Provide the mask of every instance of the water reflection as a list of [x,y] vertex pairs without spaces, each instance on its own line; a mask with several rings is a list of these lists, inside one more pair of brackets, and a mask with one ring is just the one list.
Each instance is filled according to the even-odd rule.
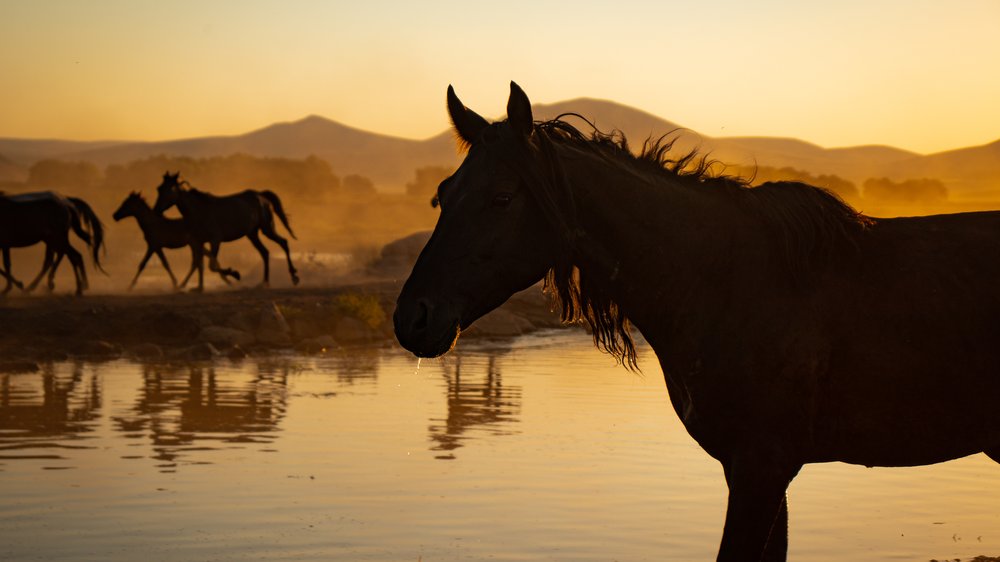
[[466,433],[472,430],[485,432],[491,435],[512,434],[511,424],[517,421],[522,399],[522,390],[520,386],[504,385],[497,359],[497,353],[489,353],[484,366],[476,358],[466,357],[467,366],[463,371],[463,355],[456,355],[453,360],[442,362],[443,369],[442,376],[445,385],[447,414],[445,418],[432,418],[429,428],[432,450],[445,452],[435,457],[441,459],[454,459],[454,450],[460,448],[468,437]]
[[[93,422],[99,418],[102,401],[100,384],[97,376],[86,374],[82,363],[69,364],[69,373],[59,373],[53,364],[45,364],[41,374],[0,375],[0,460],[23,459],[64,460],[59,450],[92,448],[78,443],[94,431]],[[66,466],[44,468],[71,468]]]
[[192,461],[190,453],[218,448],[219,444],[271,444],[286,409],[289,366],[271,366],[260,363],[254,375],[244,371],[220,376],[214,366],[190,366],[142,365],[142,385],[135,404],[128,415],[114,417],[113,421],[120,432],[130,439],[149,439],[153,451],[152,458],[160,461],[159,468],[164,471],[174,471],[181,460]]
[[382,357],[384,353],[384,349],[373,347],[362,347],[360,348],[353,348],[336,354],[333,358],[335,360],[333,369],[338,382],[346,385],[363,384],[372,384],[377,381]]

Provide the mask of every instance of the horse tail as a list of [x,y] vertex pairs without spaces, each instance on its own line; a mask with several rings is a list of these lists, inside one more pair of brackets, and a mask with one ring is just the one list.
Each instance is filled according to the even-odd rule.
[[273,210],[293,239],[298,239],[291,228],[279,197],[273,192],[269,190],[263,190],[259,192],[269,203]]
[[[80,238],[84,240],[92,249],[92,254],[95,267],[105,274],[107,273],[100,264],[100,251],[104,246],[104,226],[100,220],[89,205],[81,199],[73,197],[67,197],[79,215],[74,217],[73,225],[73,229]],[[80,216],[82,218],[87,230],[93,234],[93,240],[80,226]]]

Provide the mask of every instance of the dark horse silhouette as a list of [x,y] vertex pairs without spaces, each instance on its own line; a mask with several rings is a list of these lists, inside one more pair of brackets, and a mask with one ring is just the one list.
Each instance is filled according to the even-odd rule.
[[[129,291],[133,288],[152,255],[156,254],[162,263],[172,282],[174,289],[178,289],[178,284],[162,249],[178,249],[186,246],[190,248],[192,256],[191,267],[179,287],[184,288],[205,254],[204,246],[196,242],[182,219],[173,219],[154,212],[139,192],[131,192],[112,216],[117,222],[127,217],[135,217],[143,233],[147,246],[146,252],[139,265],[136,273],[129,286]],[[229,284],[229,275],[239,280],[239,273],[230,269],[220,269],[222,280]]]
[[420,357],[435,357],[450,350],[462,330],[517,292],[545,278],[567,321],[587,321],[597,345],[634,368],[636,356],[629,329],[634,323],[658,355],[672,404],[691,436],[723,466],[730,494],[719,556],[720,561],[785,560],[787,545],[786,487],[805,463],[839,461],[870,466],[926,465],[981,452],[1000,462],[1000,346],[1000,211],[892,219],[867,218],[824,190],[793,182],[767,183],[752,189],[743,181],[710,175],[704,157],[671,155],[668,141],[649,141],[636,157],[620,134],[583,134],[561,119],[534,123],[527,96],[512,82],[507,120],[492,124],[462,105],[449,87],[448,108],[459,138],[471,148],[459,169],[439,186],[440,218],[399,297],[393,321],[399,343]]
[[88,204],[79,198],[63,196],[53,192],[35,192],[15,195],[0,194],[0,244],[7,283],[2,295],[8,293],[12,284],[20,284],[13,277],[10,267],[10,248],[25,247],[41,242],[46,246],[43,267],[37,277],[24,289],[28,292],[32,291],[48,271],[48,290],[54,289],[54,276],[64,255],[68,257],[73,267],[76,284],[76,294],[80,296],[89,285],[81,254],[69,243],[69,230],[75,232],[92,250],[94,264],[101,272],[100,250],[103,245],[104,230],[101,222]]
[[[199,244],[209,244],[209,269],[224,275],[226,270],[220,267],[217,257],[221,242],[236,240],[245,236],[251,241],[263,259],[263,287],[269,283],[269,252],[259,238],[258,231],[279,244],[285,253],[292,282],[298,285],[299,279],[291,259],[287,240],[275,232],[274,215],[278,217],[291,236],[296,238],[290,227],[280,200],[276,194],[268,190],[247,190],[227,196],[218,196],[197,190],[185,181],[179,179],[179,172],[172,174],[166,172],[160,185],[157,189],[158,195],[153,210],[161,214],[172,206],[177,206],[190,233]],[[198,259],[198,290],[203,290],[203,260]]]

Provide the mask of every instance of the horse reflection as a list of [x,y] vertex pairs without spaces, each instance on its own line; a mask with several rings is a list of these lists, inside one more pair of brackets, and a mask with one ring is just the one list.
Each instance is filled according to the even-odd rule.
[[243,385],[229,377],[219,377],[214,367],[191,367],[181,370],[159,367],[145,366],[143,372],[143,384],[138,401],[133,409],[134,417],[116,419],[119,430],[139,436],[148,432],[155,453],[152,458],[165,462],[160,468],[172,468],[184,454],[207,448],[194,446],[197,442],[218,441],[228,443],[270,443],[275,438],[271,434],[277,427],[285,413],[288,369],[272,370],[261,369]]
[[[432,419],[429,428],[432,444],[431,451],[452,451],[463,446],[462,442],[470,437],[465,434],[471,430],[497,435],[511,434],[510,426],[518,420],[522,397],[521,386],[504,386],[495,355],[490,355],[487,362],[485,377],[480,378],[466,374],[463,378],[461,356],[456,357],[452,368],[445,364],[443,377],[447,387],[447,416],[443,419]],[[438,458],[454,458],[450,456],[442,456]]]
[[53,445],[32,441],[39,438],[82,439],[84,435],[93,431],[93,422],[98,418],[102,403],[101,387],[96,376],[85,377],[82,364],[76,364],[68,377],[56,372],[51,365],[47,365],[41,375],[15,375],[5,374],[0,377],[0,450],[16,449],[23,451],[36,448],[48,448]]

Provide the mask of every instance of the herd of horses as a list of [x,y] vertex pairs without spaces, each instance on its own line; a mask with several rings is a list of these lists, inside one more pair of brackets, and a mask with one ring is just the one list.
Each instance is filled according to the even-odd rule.
[[[238,271],[220,266],[218,255],[221,243],[247,237],[263,258],[263,287],[269,283],[269,252],[260,239],[260,233],[277,243],[285,253],[292,282],[297,285],[299,278],[292,261],[287,240],[277,233],[274,218],[278,218],[291,236],[295,238],[279,196],[268,190],[247,190],[223,197],[200,191],[181,178],[179,173],[166,172],[158,188],[156,203],[151,207],[139,193],[133,191],[113,214],[114,221],[134,216],[142,231],[147,248],[128,289],[133,288],[150,258],[155,254],[161,261],[175,289],[184,288],[194,273],[198,272],[197,292],[204,289],[204,263],[207,256],[210,271],[217,273],[228,284],[241,278]],[[49,191],[18,194],[0,193],[0,250],[3,260],[0,276],[7,282],[0,295],[5,295],[14,287],[31,293],[47,274],[47,288],[53,291],[56,272],[64,256],[72,263],[78,296],[89,287],[83,257],[70,242],[71,231],[91,249],[94,266],[102,272],[101,257],[104,247],[105,227],[90,205],[81,199]],[[25,284],[13,276],[9,250],[40,244],[45,244],[45,254],[42,269],[30,283]],[[179,285],[162,250],[185,247],[191,250],[191,264],[188,273]],[[164,217],[163,213],[175,205],[181,215],[180,219]]]

